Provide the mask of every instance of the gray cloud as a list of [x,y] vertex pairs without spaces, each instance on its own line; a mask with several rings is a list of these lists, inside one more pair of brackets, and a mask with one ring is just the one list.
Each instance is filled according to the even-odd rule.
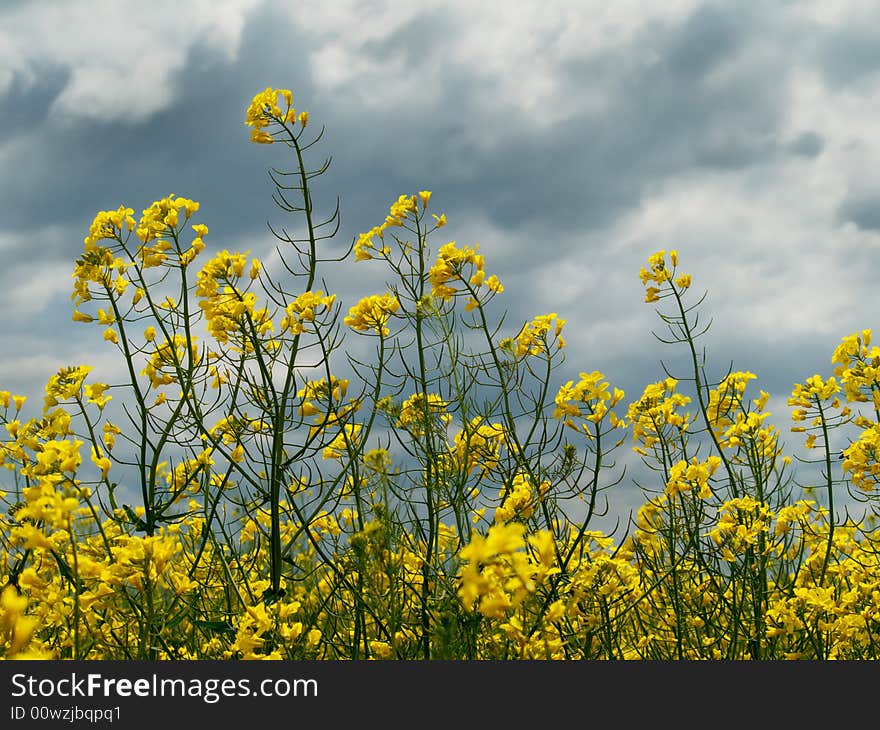
[[716,68],[735,53],[742,48],[749,30],[743,14],[738,10],[734,10],[728,6],[707,4],[700,7],[686,19],[677,31],[668,46],[667,65],[674,74],[686,77],[700,77]]
[[842,223],[851,222],[861,229],[868,231],[880,231],[880,194],[874,193],[859,192],[854,195],[848,195],[840,206],[838,217]]
[[[170,191],[211,202],[216,221],[231,235],[243,235],[257,220],[270,217],[265,187],[254,183],[262,161],[270,157],[245,144],[245,129],[238,124],[250,94],[268,84],[294,88],[298,97],[316,100],[313,119],[331,121],[323,147],[336,155],[330,179],[341,184],[346,221],[365,221],[380,214],[376,198],[384,205],[402,192],[430,185],[449,209],[484,213],[500,230],[544,230],[550,217],[554,226],[567,231],[601,229],[634,207],[651,184],[694,168],[736,169],[766,162],[775,154],[784,107],[776,88],[784,75],[748,65],[719,82],[709,75],[748,46],[748,29],[738,12],[703,7],[681,27],[652,25],[612,54],[585,57],[560,69],[564,93],[576,97],[586,84],[601,84],[608,108],[599,115],[586,110],[540,131],[511,108],[481,110],[491,82],[450,61],[429,108],[388,109],[368,117],[352,114],[344,99],[323,99],[310,82],[308,70],[289,49],[309,49],[308,31],[294,29],[268,6],[248,17],[236,63],[224,62],[214,51],[196,46],[175,82],[177,102],[143,124],[92,124],[58,128],[51,120],[19,145],[8,160],[21,174],[0,181],[0,214],[6,227],[25,230],[34,224],[41,191],[51,191],[53,220],[83,229],[95,210],[129,200],[135,209]],[[434,12],[417,18],[382,43],[365,43],[363,52],[377,61],[400,55],[416,75],[421,64],[442,63],[442,43],[454,26]],[[47,106],[48,94],[34,92],[31,104],[19,104],[25,119]],[[483,142],[481,112],[492,117],[491,143]],[[43,85],[58,92],[60,78]]]
[[21,76],[16,76],[5,95],[0,95],[0,118],[4,119],[0,132],[0,143],[9,143],[23,133],[45,122],[52,103],[68,82],[70,74],[67,69],[46,64],[33,83],[25,83]]
[[825,146],[825,140],[821,135],[813,131],[807,131],[802,133],[789,143],[786,148],[789,153],[796,156],[810,158],[816,157],[821,153]]
[[820,46],[820,60],[822,72],[828,84],[834,87],[846,87],[866,81],[880,70],[880,34],[876,29],[880,18],[875,11],[874,23],[861,21],[839,27],[825,35]]
[[[405,160],[411,168],[420,155],[428,158],[425,166],[444,189],[444,196],[457,210],[480,209],[502,230],[541,229],[551,217],[555,227],[567,230],[599,230],[634,207],[651,184],[694,168],[737,169],[770,161],[779,146],[779,128],[785,114],[784,97],[779,92],[787,71],[781,67],[769,73],[757,63],[741,67],[720,80],[711,76],[722,63],[733,60],[748,44],[749,37],[741,17],[732,11],[704,7],[680,28],[651,25],[625,46],[599,56],[586,55],[560,69],[565,93],[575,98],[590,86],[602,87],[606,106],[599,115],[586,109],[540,132],[514,109],[498,109],[490,145],[477,143],[478,135],[468,132],[472,110],[478,107],[481,87],[450,71],[459,84],[449,84],[439,106],[457,110],[458,125],[443,121],[431,136],[435,151],[400,155],[379,166],[379,175],[383,181],[400,169],[397,160]],[[397,140],[411,135],[393,117],[381,128],[388,136],[368,146],[379,154],[401,147]]]

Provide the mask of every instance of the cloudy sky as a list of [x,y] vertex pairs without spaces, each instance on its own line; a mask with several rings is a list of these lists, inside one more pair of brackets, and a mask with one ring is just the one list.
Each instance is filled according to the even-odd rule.
[[[682,355],[651,338],[659,323],[638,279],[638,270],[654,250],[676,248],[698,291],[709,290],[703,313],[714,322],[704,341],[716,374],[733,365],[756,373],[784,427],[791,385],[814,373],[830,374],[830,355],[843,334],[877,326],[876,288],[880,256],[880,6],[870,1],[726,2],[663,0],[501,2],[338,0],[302,4],[279,0],[5,0],[0,7],[0,221],[2,336],[0,387],[40,398],[45,380],[62,365],[87,362],[111,372],[119,360],[96,327],[71,322],[71,271],[95,212],[124,204],[138,212],[169,192],[199,200],[211,247],[268,252],[273,244],[265,223],[285,223],[271,202],[267,166],[285,164],[278,147],[249,144],[243,114],[253,94],[268,86],[289,88],[314,125],[327,127],[321,150],[334,160],[319,189],[318,206],[330,210],[339,194],[342,216],[338,247],[380,222],[397,195],[432,189],[432,206],[448,215],[447,239],[477,245],[503,283],[511,323],[552,311],[567,319],[568,359],[559,380],[598,368],[635,400],[646,383],[662,378],[661,360],[675,369]],[[344,298],[367,293],[373,274],[345,263],[325,275]]]

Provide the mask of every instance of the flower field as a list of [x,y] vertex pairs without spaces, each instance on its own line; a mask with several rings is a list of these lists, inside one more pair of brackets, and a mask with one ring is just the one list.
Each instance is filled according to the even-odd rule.
[[[269,88],[255,96],[244,117],[254,143],[275,146],[290,169],[270,171],[275,201],[296,227],[276,231],[278,260],[262,262],[243,250],[208,250],[209,227],[194,200],[172,195],[153,201],[137,219],[129,206],[97,212],[74,268],[72,327],[100,327],[127,372],[122,382],[99,383],[88,363],[62,367],[38,396],[0,391],[0,525],[0,657],[8,659],[604,659],[875,659],[880,651],[880,536],[874,531],[880,478],[880,351],[868,329],[842,335],[825,371],[792,385],[786,414],[773,414],[753,372],[711,372],[702,346],[704,303],[677,250],[656,251],[639,272],[647,303],[655,306],[669,346],[687,354],[691,369],[679,379],[662,372],[637,395],[623,393],[610,375],[588,369],[564,383],[558,376],[566,354],[564,316],[550,311],[513,325],[496,313],[509,293],[479,248],[441,239],[447,221],[428,190],[400,195],[377,225],[355,239],[343,258],[386,272],[386,287],[347,304],[331,290],[334,261],[324,245],[339,229],[339,212],[318,219],[312,199],[313,182],[330,164],[313,158],[322,136],[288,90]],[[615,458],[633,450],[650,476],[634,521],[610,536],[594,525],[605,494],[624,485]],[[810,459],[785,452],[780,434],[790,433]],[[353,356],[350,339],[369,343],[370,359]],[[834,508],[846,499],[864,506],[863,516]],[[798,481],[800,468],[817,475],[809,490]]]

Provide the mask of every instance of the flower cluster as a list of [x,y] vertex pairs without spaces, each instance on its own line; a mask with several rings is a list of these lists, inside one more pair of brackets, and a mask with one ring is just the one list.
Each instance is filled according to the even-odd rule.
[[[252,333],[262,336],[275,329],[268,306],[258,307],[257,295],[253,291],[242,290],[239,284],[247,265],[247,253],[233,252],[224,249],[207,262],[198,273],[195,294],[199,298],[198,305],[204,314],[208,329],[219,343],[228,343],[231,337],[239,335],[245,349],[252,349]],[[259,276],[261,265],[257,259],[252,259],[249,275],[251,281]]]
[[561,420],[568,428],[590,433],[586,423],[576,423],[576,419],[582,419],[597,426],[607,416],[613,428],[625,428],[625,421],[617,416],[612,410],[625,396],[625,392],[617,388],[610,391],[611,385],[600,371],[594,371],[590,373],[580,372],[578,383],[570,380],[560,387],[555,397],[555,406],[553,417]]
[[89,234],[84,238],[85,250],[95,250],[99,241],[108,239],[116,241],[120,241],[124,227],[129,233],[134,229],[136,224],[133,214],[133,209],[121,205],[118,209],[98,212],[90,226]]
[[514,349],[517,356],[536,356],[545,353],[549,354],[553,351],[552,345],[555,341],[555,349],[560,350],[564,348],[566,343],[561,333],[567,320],[561,319],[555,312],[536,316],[533,320],[525,324],[514,340]]
[[537,505],[538,500],[548,493],[551,487],[549,481],[542,481],[540,485],[536,486],[533,479],[527,474],[520,473],[515,474],[509,488],[504,491],[499,504],[495,510],[493,519],[494,523],[507,523],[514,519],[525,520],[531,517]]
[[680,460],[670,467],[665,493],[670,498],[696,489],[699,499],[708,499],[713,496],[709,481],[722,462],[720,457],[712,455],[704,462],[699,462],[695,456],[690,461]]
[[[485,276],[485,261],[482,254],[477,253],[478,247],[465,246],[460,249],[455,241],[451,241],[440,248],[437,257],[428,274],[428,279],[431,285],[431,295],[447,302],[459,292],[454,283],[458,282],[465,283],[469,290],[475,292],[484,287],[493,294],[500,294],[505,289],[496,275]],[[479,305],[475,297],[470,296],[467,306],[469,310]]]
[[478,535],[459,552],[460,556],[465,562],[459,575],[459,595],[466,607],[477,603],[478,611],[484,616],[492,618],[504,617],[507,612],[519,604],[536,589],[536,568],[543,568],[543,575],[547,574],[552,566],[553,553],[549,550],[539,554],[538,565],[524,549],[528,543],[540,547],[545,536],[541,533],[525,538],[525,528],[522,524],[514,522],[493,524],[485,537]]
[[499,423],[490,423],[480,416],[476,416],[453,437],[452,453],[459,468],[468,474],[472,473],[478,466],[481,473],[485,473],[498,465],[502,447],[506,445],[508,438],[505,428]]
[[443,429],[452,421],[452,414],[445,411],[448,405],[438,394],[415,393],[403,402],[397,422],[398,427],[404,428],[416,438],[420,438],[428,431],[434,430],[438,424]]
[[[245,126],[251,127],[251,141],[260,144],[271,144],[276,140],[270,132],[264,131],[274,123],[281,126],[298,122],[303,129],[307,126],[309,117],[308,112],[302,111],[298,114],[292,106],[293,102],[292,91],[285,89],[275,89],[269,86],[265,90],[254,96],[251,103],[246,112]],[[279,97],[284,100],[286,107],[282,112],[279,102]]]
[[[649,303],[658,301],[663,297],[671,295],[676,292],[680,294],[691,286],[691,277],[688,273],[675,277],[678,260],[678,254],[676,250],[669,251],[669,266],[666,261],[667,250],[659,250],[648,258],[649,269],[641,268],[639,274],[642,284],[646,286],[649,282],[657,286],[647,286],[645,302]],[[664,284],[673,280],[677,289],[663,290]]]
[[350,308],[349,313],[344,319],[344,324],[358,331],[366,331],[374,330],[383,337],[387,337],[390,333],[387,323],[391,316],[399,310],[400,304],[396,296],[390,292],[380,295],[371,295],[363,298],[355,305]]
[[[416,225],[421,219],[419,212],[419,201],[423,213],[427,208],[432,192],[424,189],[416,195],[409,195],[403,194],[390,206],[388,215],[382,223],[359,235],[354,245],[354,253],[356,261],[370,260],[376,257],[384,258],[388,256],[391,252],[384,239],[387,229],[404,227],[410,218]],[[432,214],[435,221],[434,228],[439,228],[446,224],[445,214]]]
[[329,312],[332,308],[336,299],[336,295],[325,295],[322,290],[314,291],[307,291],[300,295],[286,307],[286,316],[282,319],[281,326],[282,331],[288,331],[294,335],[299,335],[306,331],[307,323],[314,321],[317,314]]
[[876,410],[880,410],[880,347],[871,345],[872,332],[869,328],[844,337],[832,355],[832,363],[836,365],[834,373],[840,380],[847,398],[851,402],[870,402]]
[[639,445],[633,447],[635,451],[643,456],[647,455],[647,451],[670,437],[668,433],[670,429],[680,432],[688,430],[692,421],[692,414],[686,412],[682,414],[679,410],[691,402],[690,397],[676,392],[678,381],[672,377],[647,385],[640,399],[630,404],[627,413],[627,419],[632,425],[633,440]]
[[843,459],[842,468],[850,477],[854,485],[861,490],[867,493],[873,492],[880,484],[880,424],[874,424],[861,432],[857,440],[844,449],[842,453]]

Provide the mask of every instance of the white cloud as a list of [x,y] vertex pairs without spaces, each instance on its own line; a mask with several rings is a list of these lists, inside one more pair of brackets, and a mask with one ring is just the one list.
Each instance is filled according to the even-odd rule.
[[[511,107],[540,126],[566,117],[574,109],[601,109],[605,100],[596,79],[584,79],[575,96],[559,72],[561,63],[623,46],[649,22],[678,20],[700,3],[695,0],[678,0],[648,7],[638,0],[627,0],[610,4],[598,1],[573,3],[555,0],[524,3],[474,3],[469,0],[453,0],[413,3],[402,0],[368,3],[358,0],[332,3],[332,13],[322,4],[298,3],[287,6],[294,21],[314,39],[310,66],[315,83],[330,95],[341,92],[356,96],[359,105],[371,108],[387,107],[403,109],[430,103],[452,70],[483,83],[482,112],[509,114]],[[370,46],[386,44],[420,15],[437,21],[437,33],[453,30],[436,45],[426,44],[425,53],[434,52],[434,57],[408,58],[402,48],[389,44],[390,54],[379,58]],[[427,37],[435,33],[429,24],[419,26]]]
[[16,81],[27,88],[47,65],[69,70],[69,82],[54,102],[51,113],[63,118],[140,121],[167,107],[174,99],[173,78],[186,64],[188,51],[198,44],[218,53],[227,60],[234,60],[247,12],[256,5],[257,0],[199,0],[183,3],[172,0],[155,0],[150,3],[110,0],[65,0],[24,4],[0,15],[0,95]]
[[872,18],[876,21],[877,9],[877,4],[871,0],[837,0],[833,3],[826,0],[798,0],[798,2],[789,4],[789,11],[819,24],[830,27],[840,27],[844,25],[851,25]]
[[0,278],[0,309],[7,311],[14,311],[23,316],[34,316],[46,310],[58,295],[69,294],[72,288],[71,272],[72,264],[68,261],[39,262],[34,261],[6,268]]

